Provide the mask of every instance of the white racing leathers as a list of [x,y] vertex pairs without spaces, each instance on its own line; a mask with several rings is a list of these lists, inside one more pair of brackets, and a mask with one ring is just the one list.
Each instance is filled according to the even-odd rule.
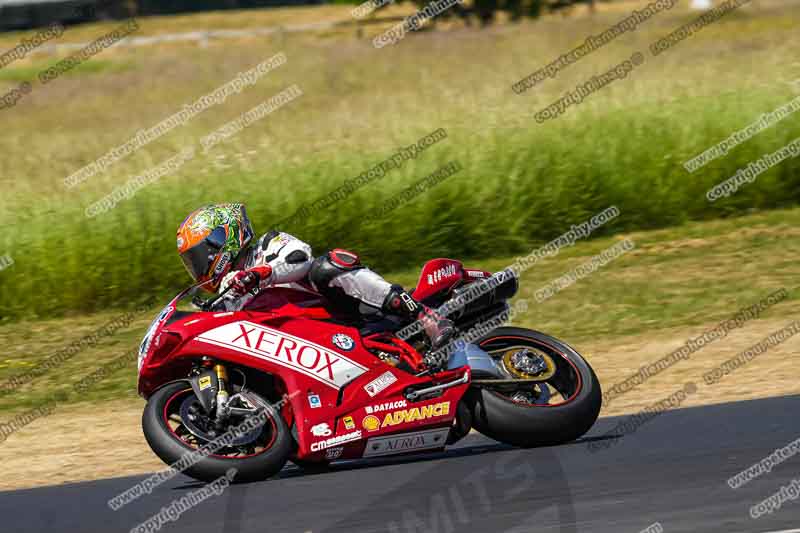
[[[238,267],[243,270],[258,266],[269,265],[273,269],[270,278],[260,281],[260,289],[272,286],[286,287],[309,291],[314,285],[308,280],[312,267],[319,268],[320,263],[328,260],[322,256],[315,261],[310,245],[287,233],[273,231],[262,236],[248,252],[244,263]],[[331,276],[327,287],[314,287],[330,298],[331,289],[338,289],[345,295],[376,310],[380,309],[393,286],[376,273],[360,265],[352,269],[336,269],[335,275]],[[242,310],[255,298],[251,293],[246,295],[226,297],[225,305],[227,310]],[[237,270],[227,273],[220,284],[220,292],[226,288]]]

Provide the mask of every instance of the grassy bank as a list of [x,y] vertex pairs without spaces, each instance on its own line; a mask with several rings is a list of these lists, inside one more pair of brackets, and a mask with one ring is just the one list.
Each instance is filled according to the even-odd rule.
[[[743,8],[657,57],[650,57],[647,46],[695,16],[680,7],[662,14],[521,96],[513,93],[510,85],[621,18],[617,12],[578,19],[550,19],[488,29],[426,32],[410,35],[393,47],[374,49],[370,41],[377,27],[362,38],[289,35],[212,44],[207,49],[182,46],[105,51],[102,68],[87,68],[43,86],[39,85],[14,108],[0,110],[9,135],[0,138],[1,231],[0,253],[11,256],[16,264],[0,272],[1,315],[6,319],[98,311],[129,306],[151,294],[173,293],[189,281],[174,251],[174,231],[187,212],[207,202],[245,201],[259,231],[335,188],[436,128],[445,128],[449,137],[381,179],[287,229],[309,241],[318,251],[335,245],[357,249],[376,270],[397,272],[435,256],[485,259],[521,253],[614,204],[622,215],[597,235],[665,227],[795,205],[800,197],[800,159],[791,159],[765,173],[730,198],[710,205],[705,190],[733,175],[737,169],[800,136],[800,119],[791,116],[693,174],[684,171],[683,162],[798,95],[788,82],[800,78],[791,3],[785,10]],[[289,61],[257,83],[74,189],[65,189],[62,179],[210,91],[281,50]],[[305,94],[167,177],[147,186],[109,212],[87,220],[84,209],[137,175],[152,167],[295,82]],[[644,52],[647,60],[626,79],[611,84],[555,120],[539,125],[532,116],[569,90],[637,52]],[[452,159],[465,169],[378,220],[362,223],[362,216]],[[2,77],[14,87],[19,77],[11,71]],[[38,64],[29,62],[17,68],[35,70]]]

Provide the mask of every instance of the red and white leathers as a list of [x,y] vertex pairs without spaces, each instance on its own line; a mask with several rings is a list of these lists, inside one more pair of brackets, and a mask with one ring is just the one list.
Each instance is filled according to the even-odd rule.
[[[334,271],[327,286],[317,287],[308,277],[316,263],[311,246],[288,233],[272,231],[262,236],[252,247],[245,251],[233,270],[226,275],[220,284],[220,292],[226,289],[242,271],[250,271],[260,266],[269,265],[272,271],[269,277],[259,279],[258,286],[263,289],[272,286],[282,286],[303,290],[314,289],[328,297],[336,292],[327,289],[341,289],[342,293],[376,309],[380,309],[392,289],[392,285],[375,272],[361,265],[356,256],[354,265],[344,265]],[[239,310],[246,306],[252,299],[254,295],[232,290],[225,306],[230,310]]]
[[406,321],[420,320],[434,348],[440,347],[452,336],[453,326],[450,321],[438,315],[432,310],[418,303],[400,286],[391,284],[378,274],[361,264],[357,255],[345,250],[335,249],[314,259],[310,245],[287,233],[272,231],[261,237],[251,248],[244,250],[231,271],[222,280],[219,290],[223,291],[233,284],[232,289],[226,293],[226,310],[239,310],[247,306],[254,297],[249,291],[257,286],[262,289],[272,286],[281,286],[318,292],[341,311],[361,315],[375,314],[379,311],[400,317]]

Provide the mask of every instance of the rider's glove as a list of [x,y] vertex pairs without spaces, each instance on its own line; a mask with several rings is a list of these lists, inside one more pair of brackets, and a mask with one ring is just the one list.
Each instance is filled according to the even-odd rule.
[[228,293],[234,296],[243,296],[257,287],[263,282],[267,281],[270,277],[272,273],[272,267],[269,265],[263,265],[244,270],[231,273],[223,281],[225,289],[231,287]]

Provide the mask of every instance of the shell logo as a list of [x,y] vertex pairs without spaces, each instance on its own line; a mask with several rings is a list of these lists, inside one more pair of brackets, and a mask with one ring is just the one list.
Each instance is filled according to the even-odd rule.
[[380,420],[376,416],[372,415],[369,415],[363,419],[362,424],[363,428],[368,431],[375,431],[379,429],[381,424]]

